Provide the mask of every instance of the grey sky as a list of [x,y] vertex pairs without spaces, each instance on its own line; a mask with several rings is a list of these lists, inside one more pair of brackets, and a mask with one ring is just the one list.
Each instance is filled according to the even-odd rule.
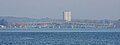
[[57,18],[61,19],[63,15],[64,14],[62,14],[64,10],[71,10],[72,12],[72,17],[76,19],[119,19],[120,17],[120,0],[0,0],[0,16],[11,16],[20,17],[18,16],[22,17],[25,17],[38,18],[50,17],[51,18]]

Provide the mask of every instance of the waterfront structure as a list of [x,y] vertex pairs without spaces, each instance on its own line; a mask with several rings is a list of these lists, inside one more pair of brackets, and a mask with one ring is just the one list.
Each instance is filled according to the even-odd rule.
[[72,16],[72,12],[67,10],[66,9],[63,13],[63,20],[61,19],[51,19],[47,18],[47,21],[39,21],[35,22],[37,21],[29,22],[8,22],[3,19],[0,21],[0,28],[120,28],[120,20],[115,21],[117,20],[105,20],[107,19],[103,20],[78,20],[80,19],[76,20],[75,20],[71,18]]
[[14,23],[14,25],[5,26],[1,25],[0,24],[0,28],[120,28],[119,24],[120,25],[120,23],[119,23],[120,21],[115,21],[103,20],[82,20],[84,21],[80,20],[76,21],[75,20],[69,21],[68,22],[57,20],[59,21],[55,20],[50,20],[52,21],[44,22],[33,22],[19,23],[20,22]]
[[66,21],[71,21],[72,14],[71,11],[65,10],[63,13],[63,20]]
[[0,24],[0,28],[5,28],[5,26],[1,25]]
[[63,22],[59,22],[53,21],[51,22],[36,22],[26,23],[28,24],[24,26],[30,28],[114,28],[114,24],[111,23],[113,22],[108,22],[110,23],[106,22],[102,23],[101,21],[97,22],[91,21],[93,22],[85,21],[86,22],[82,21],[77,21]]

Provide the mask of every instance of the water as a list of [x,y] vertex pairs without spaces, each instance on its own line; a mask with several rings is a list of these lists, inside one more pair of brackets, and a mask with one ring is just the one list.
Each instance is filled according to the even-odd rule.
[[0,45],[120,45],[120,32],[13,32],[15,33],[11,32],[0,32]]
[[97,28],[0,28],[0,32],[120,32],[120,28],[107,29],[107,28],[102,29],[100,28],[101,29]]

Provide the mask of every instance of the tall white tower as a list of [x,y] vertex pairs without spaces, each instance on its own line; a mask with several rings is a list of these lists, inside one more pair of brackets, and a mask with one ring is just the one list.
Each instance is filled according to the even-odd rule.
[[71,21],[72,14],[71,11],[65,10],[63,14],[63,20],[66,21]]

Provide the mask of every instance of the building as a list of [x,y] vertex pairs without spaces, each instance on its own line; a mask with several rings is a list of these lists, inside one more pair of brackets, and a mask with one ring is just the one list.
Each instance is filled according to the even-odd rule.
[[66,21],[71,21],[72,14],[71,11],[65,10],[63,13],[63,20]]

